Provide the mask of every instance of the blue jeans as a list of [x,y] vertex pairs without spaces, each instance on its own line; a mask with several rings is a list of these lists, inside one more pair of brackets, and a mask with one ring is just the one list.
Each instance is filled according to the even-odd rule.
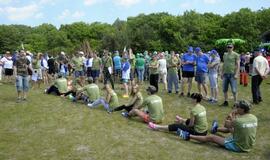
[[92,103],[92,107],[90,108],[97,108],[101,103],[103,105],[104,109],[106,109],[108,112],[110,110],[109,105],[105,100],[104,98],[100,98],[96,100]]
[[143,81],[144,79],[144,68],[141,69],[137,68],[138,78],[139,81]]
[[172,87],[174,83],[175,91],[179,91],[179,88],[178,81],[179,83],[178,79],[179,81],[178,76],[176,73],[174,74],[169,73],[167,76],[168,82],[168,91],[171,92],[172,91]]
[[233,94],[236,94],[237,90],[237,80],[238,79],[234,78],[234,74],[224,74],[223,77],[223,91],[225,94],[228,90],[229,84],[231,87],[231,89]]
[[22,91],[27,92],[29,89],[29,76],[27,75],[17,75],[16,80],[16,87],[17,91]]

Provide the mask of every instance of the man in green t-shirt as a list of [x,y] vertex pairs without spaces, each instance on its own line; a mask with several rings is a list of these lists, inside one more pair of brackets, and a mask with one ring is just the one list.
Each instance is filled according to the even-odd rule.
[[112,88],[113,90],[114,88],[114,83],[112,78],[113,70],[113,62],[111,56],[109,56],[109,53],[106,49],[104,52],[104,57],[102,59],[103,69],[104,81],[104,85],[106,85],[108,80],[110,81]]
[[138,109],[133,109],[129,112],[129,116],[138,116],[146,123],[153,122],[157,123],[161,123],[164,117],[163,103],[161,97],[160,98],[157,94],[156,96],[157,90],[154,86],[149,86],[146,91],[147,91],[148,95],[151,95],[145,99],[142,104],[142,108],[145,110],[147,110],[147,113]]
[[222,106],[228,106],[228,90],[229,84],[230,84],[234,99],[234,102],[236,102],[237,98],[237,80],[239,72],[240,65],[239,54],[233,51],[234,46],[231,44],[230,43],[227,47],[228,52],[225,52],[223,58],[224,63],[221,71],[221,78],[223,81],[223,86],[224,100],[224,104],[223,102]]
[[158,70],[159,64],[157,58],[158,54],[157,56],[157,52],[154,52],[153,55],[152,59],[149,64],[150,82],[149,80],[150,84],[150,85],[155,86],[155,87],[157,90],[158,92],[159,87],[158,89],[159,74]]
[[174,84],[176,94],[178,94],[179,90],[179,87],[178,82],[179,84],[178,78],[179,80],[177,73],[178,75],[178,68],[177,70],[179,60],[178,59],[176,56],[174,51],[171,51],[171,56],[169,56],[167,60],[168,76],[168,93],[171,93],[172,92],[173,84]]
[[100,94],[98,85],[94,84],[93,81],[94,81],[92,77],[89,77],[87,81],[88,81],[88,85],[87,85],[83,87],[78,89],[76,96],[76,100],[82,100],[85,102],[83,103],[89,104],[87,103],[92,103],[99,98],[100,98]]
[[143,54],[139,53],[138,55],[137,53],[136,64],[136,70],[138,74],[138,81],[140,85],[143,81],[144,79],[145,64],[145,59],[143,58]]
[[45,93],[49,94],[54,93],[59,96],[62,95],[63,95],[68,92],[68,86],[67,79],[63,77],[61,76],[63,75],[59,75],[57,79],[55,80],[54,85],[52,85],[49,89],[45,90]]
[[92,75],[91,75],[93,78],[95,83],[97,83],[97,79],[99,78],[100,73],[100,69],[102,65],[102,61],[100,57],[97,56],[97,53],[94,53],[93,55],[92,70]]
[[72,61],[72,65],[74,69],[74,77],[76,78],[80,77],[80,81],[79,83],[82,87],[84,84],[84,73],[83,69],[84,63],[83,64],[84,60],[83,56],[85,54],[81,51],[79,51],[76,55],[76,56],[72,58],[71,63]]
[[257,119],[254,115],[249,113],[251,108],[251,104],[245,100],[241,100],[236,103],[235,104],[236,110],[229,115],[226,120],[225,123],[224,127],[222,127],[218,128],[218,125],[216,121],[214,122],[213,123],[211,131],[212,133],[216,133],[217,131],[227,133],[231,133],[231,135],[225,138],[220,136],[214,135],[204,136],[200,136],[190,135],[188,132],[182,131],[180,137],[186,140],[192,139],[197,140],[203,142],[210,142],[215,143],[226,148],[228,150],[236,152],[249,152],[254,145],[256,140],[256,136],[257,126],[258,124]]

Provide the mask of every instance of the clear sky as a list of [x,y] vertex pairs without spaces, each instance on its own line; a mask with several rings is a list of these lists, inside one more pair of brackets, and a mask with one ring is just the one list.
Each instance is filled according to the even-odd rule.
[[128,16],[135,16],[141,13],[150,14],[148,13],[167,12],[174,15],[181,15],[184,11],[193,9],[200,13],[211,12],[223,15],[234,11],[238,11],[239,9],[248,7],[254,11],[263,8],[270,8],[270,0],[38,0],[0,0],[0,24],[23,24],[32,26],[36,26],[45,23],[50,23],[58,27],[62,24],[68,24],[79,21],[90,23],[97,21],[101,22],[112,23],[118,18],[125,21]]

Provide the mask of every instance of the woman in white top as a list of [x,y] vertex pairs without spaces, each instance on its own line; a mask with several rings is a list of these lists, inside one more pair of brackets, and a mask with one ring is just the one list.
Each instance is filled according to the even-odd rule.
[[5,74],[5,80],[6,82],[10,82],[12,81],[13,71],[13,64],[12,57],[9,51],[7,51],[5,55],[1,60],[1,61],[3,64],[3,66]]
[[164,90],[167,91],[167,65],[166,60],[164,56],[164,53],[161,53],[160,55],[160,59],[158,60],[159,68],[158,66],[159,77],[161,78],[164,85]]

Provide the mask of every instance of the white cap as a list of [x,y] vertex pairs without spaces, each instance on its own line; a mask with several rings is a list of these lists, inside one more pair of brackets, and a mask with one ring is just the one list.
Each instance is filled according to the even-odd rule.
[[84,52],[83,51],[79,51],[79,54],[84,55]]
[[66,55],[65,54],[62,50],[60,54],[62,55]]

